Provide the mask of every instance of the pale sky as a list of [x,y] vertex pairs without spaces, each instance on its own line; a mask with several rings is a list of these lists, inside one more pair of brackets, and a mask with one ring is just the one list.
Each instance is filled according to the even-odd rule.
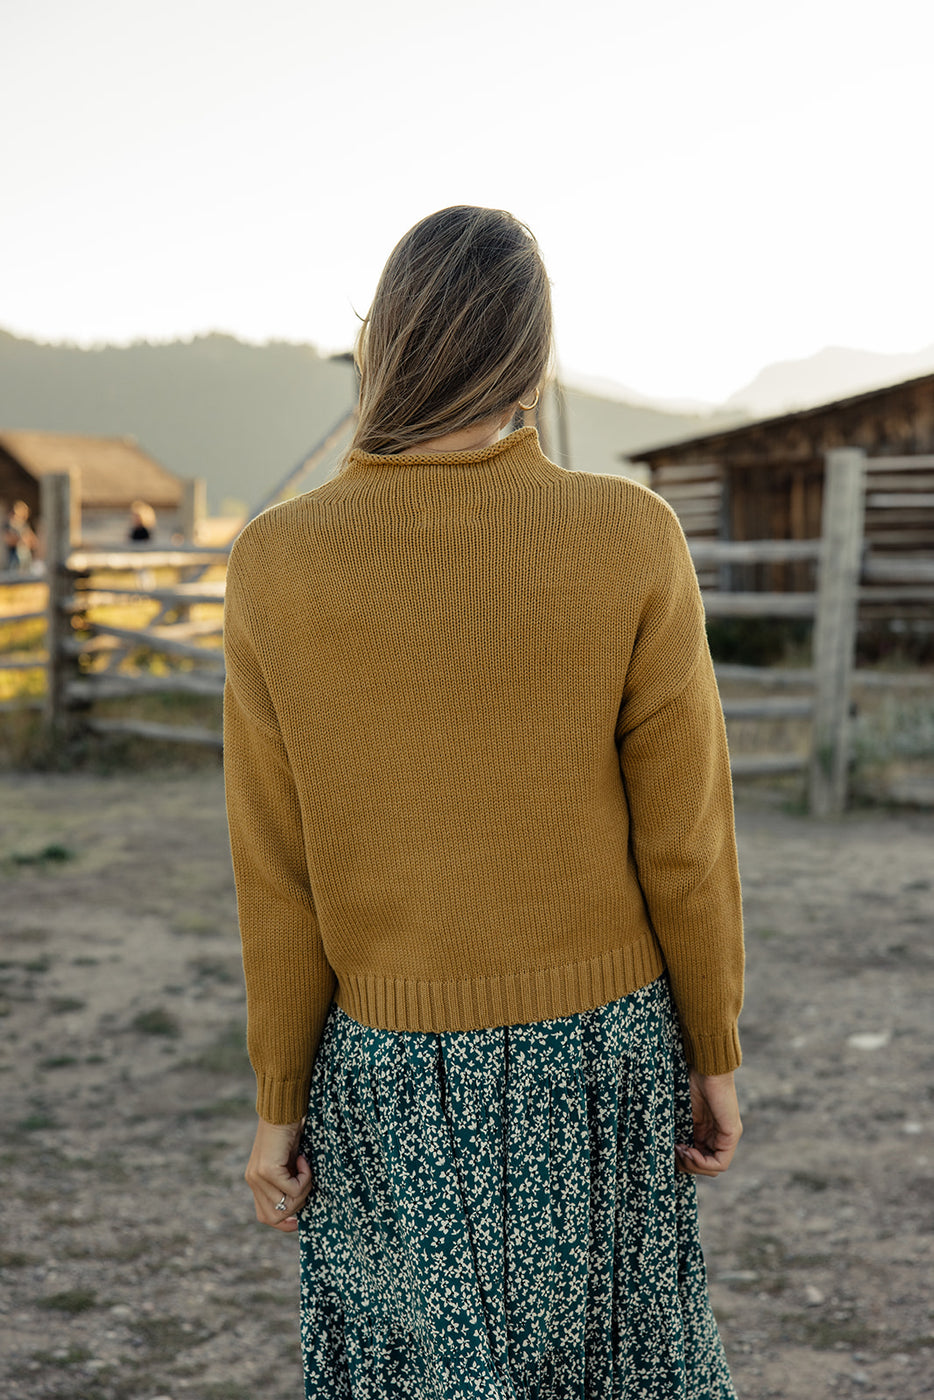
[[0,94],[0,327],[44,339],[92,342],[174,338],[219,329],[253,340],[308,340],[327,350],[348,347],[392,245],[420,216],[452,202],[508,207],[534,229],[553,281],[560,362],[571,373],[602,376],[652,396],[720,401],[772,361],[806,355],[832,343],[885,352],[912,351],[934,342],[932,150],[934,146],[934,4],[929,0],[495,0],[331,0],[158,0],[0,0],[4,71]]

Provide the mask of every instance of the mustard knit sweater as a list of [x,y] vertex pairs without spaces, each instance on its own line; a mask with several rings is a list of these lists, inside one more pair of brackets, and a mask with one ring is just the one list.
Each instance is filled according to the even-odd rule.
[[743,944],[730,777],[723,721],[692,563],[677,518],[659,497],[629,480],[561,469],[543,456],[534,428],[524,428],[486,449],[440,455],[385,457],[354,452],[342,472],[319,488],[264,513],[243,530],[229,560],[226,609],[225,776],[248,1001],[248,1047],[258,1083],[257,1111],[269,1122],[296,1122],[304,1113],[313,1058],[332,998],[355,1020],[376,1028],[439,1032],[530,1022],[577,1013],[624,996],[668,969],[689,1061],[705,1073],[725,1073],[740,1062],[736,1022],[742,999]]

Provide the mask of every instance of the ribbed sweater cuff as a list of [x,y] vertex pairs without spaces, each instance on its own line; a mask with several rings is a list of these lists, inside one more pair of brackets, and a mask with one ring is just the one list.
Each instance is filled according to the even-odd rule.
[[702,1074],[713,1075],[729,1073],[741,1064],[742,1058],[737,1026],[735,1021],[728,1029],[718,1035],[692,1035],[682,1026],[682,1032],[687,1063]]
[[256,1110],[260,1118],[271,1124],[293,1124],[304,1118],[306,1113],[309,1084],[309,1080],[280,1080],[257,1074],[257,1087]]

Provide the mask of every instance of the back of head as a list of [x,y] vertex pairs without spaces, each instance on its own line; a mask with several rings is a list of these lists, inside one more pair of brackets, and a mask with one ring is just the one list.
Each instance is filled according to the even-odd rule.
[[423,218],[398,242],[386,265],[358,339],[356,357],[361,378],[359,421],[350,447],[384,455],[413,449],[419,442],[452,433],[498,415],[535,390],[546,371],[551,356],[552,326],[550,287],[536,241],[528,229],[506,211],[456,205]]

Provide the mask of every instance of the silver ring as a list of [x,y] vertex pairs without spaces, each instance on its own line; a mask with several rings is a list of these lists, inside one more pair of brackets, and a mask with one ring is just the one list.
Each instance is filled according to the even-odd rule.
[[275,1205],[274,1209],[278,1212],[283,1212],[287,1209],[286,1196],[283,1194],[279,1202]]

